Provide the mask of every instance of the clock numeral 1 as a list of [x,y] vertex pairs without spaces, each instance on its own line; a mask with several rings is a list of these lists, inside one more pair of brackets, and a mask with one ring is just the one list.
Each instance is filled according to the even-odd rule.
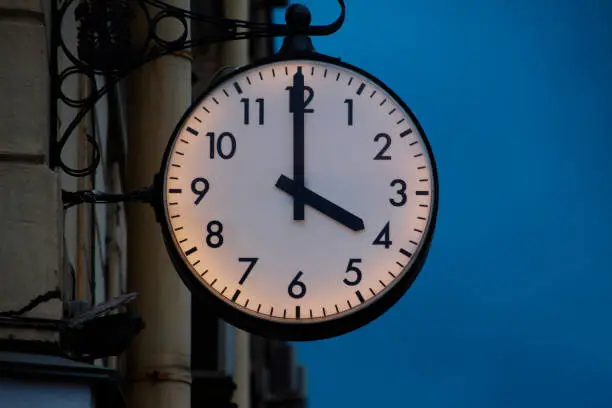
[[357,267],[353,264],[361,263],[363,259],[350,259],[346,270],[346,273],[352,272],[356,273],[353,275],[355,279],[350,280],[346,277],[343,281],[346,285],[353,286],[357,285],[361,282],[362,278],[362,271]]
[[191,184],[191,189],[193,193],[197,196],[196,200],[194,202],[196,206],[200,203],[209,190],[210,185],[207,179],[203,178],[195,178]]
[[353,99],[344,99],[346,100],[343,102],[347,104],[348,114],[348,126],[353,126]]
[[[236,140],[233,134],[229,132],[224,132],[219,135],[215,144],[215,132],[209,132],[205,135],[210,138],[210,158],[213,159],[215,158],[215,152],[223,159],[229,159],[235,155],[236,149]],[[226,152],[224,147],[228,144],[224,144],[224,140],[229,140],[229,147]]]
[[248,262],[249,264],[246,270],[239,281],[239,285],[242,285],[246,280],[248,276],[251,272],[255,266],[259,259],[260,258],[239,258],[238,261],[241,262]]
[[224,239],[222,235],[223,227],[222,223],[216,220],[208,223],[207,228],[208,235],[206,237],[206,242],[209,247],[214,248],[218,248],[222,246],[224,242]]
[[400,188],[395,192],[400,196],[400,201],[395,201],[393,197],[389,200],[392,205],[398,207],[402,206],[406,204],[407,200],[406,190],[407,186],[405,181],[400,179],[396,179],[391,182],[390,186],[393,187],[398,184],[399,184]]
[[385,247],[387,249],[392,245],[392,241],[390,239],[390,222],[387,222],[386,224],[377,236],[373,242],[372,245],[381,245]]
[[[250,98],[242,98],[241,101],[244,105],[244,124],[247,125],[250,123]],[[254,101],[259,105],[259,125],[264,125],[264,98],[258,98]]]
[[288,293],[291,297],[295,299],[299,299],[305,296],[307,290],[306,286],[303,282],[299,281],[300,277],[304,274],[300,271],[290,283],[288,287]]
[[378,142],[378,140],[383,139],[385,140],[385,144],[379,152],[374,158],[374,160],[391,160],[391,156],[389,155],[385,155],[385,154],[390,147],[391,145],[391,138],[388,134],[384,133],[378,133],[374,138],[374,142]]

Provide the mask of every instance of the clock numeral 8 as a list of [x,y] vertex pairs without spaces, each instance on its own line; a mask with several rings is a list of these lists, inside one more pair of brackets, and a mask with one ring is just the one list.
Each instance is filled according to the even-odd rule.
[[354,266],[354,264],[363,262],[362,261],[362,259],[350,259],[346,270],[346,273],[353,272],[355,273],[354,278],[355,279],[350,280],[346,277],[343,281],[346,285],[353,286],[357,285],[361,282],[362,278],[362,272],[358,267]]
[[290,283],[288,287],[288,293],[291,297],[295,299],[299,299],[305,296],[307,289],[305,284],[299,281],[300,277],[304,274],[300,271],[296,276]]
[[224,241],[222,234],[223,226],[221,222],[216,220],[208,223],[207,230],[208,234],[206,238],[206,242],[210,248],[218,248],[222,246]]

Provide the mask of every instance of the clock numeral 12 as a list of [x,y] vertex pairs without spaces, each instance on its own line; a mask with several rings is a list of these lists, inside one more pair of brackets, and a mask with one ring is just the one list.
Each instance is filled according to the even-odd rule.
[[[244,105],[244,124],[247,125],[250,123],[250,98],[242,98],[241,101]],[[264,125],[264,98],[258,98],[254,101],[259,105],[259,125]]]
[[346,270],[346,273],[353,272],[355,273],[354,278],[355,279],[350,280],[346,277],[343,281],[346,285],[353,286],[357,285],[361,282],[362,278],[362,271],[354,264],[361,263],[363,259],[350,259]]
[[291,297],[295,299],[299,299],[305,296],[307,290],[306,286],[303,282],[299,281],[300,277],[304,274],[300,271],[290,283],[288,287],[288,293]]
[[[210,158],[213,159],[215,158],[215,152],[223,159],[229,159],[235,155],[236,149],[236,140],[233,134],[229,132],[224,132],[219,135],[215,144],[215,132],[209,132],[205,135],[210,138]],[[229,151],[224,151],[224,140],[229,140]]]
[[[306,109],[306,108],[312,101],[314,97],[314,91],[311,87],[307,86],[304,86],[304,89],[307,95],[307,96],[304,102],[303,107],[304,113],[313,113],[315,109]],[[293,113],[295,108],[292,106],[291,101],[291,95],[293,91],[293,86],[287,86],[286,89],[289,93],[290,97],[289,110],[290,113]]]

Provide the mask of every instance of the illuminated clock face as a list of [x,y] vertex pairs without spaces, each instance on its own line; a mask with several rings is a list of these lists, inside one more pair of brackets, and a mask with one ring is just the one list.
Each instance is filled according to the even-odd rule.
[[162,193],[162,225],[168,247],[181,277],[195,295],[207,297],[216,311],[231,324],[260,335],[295,340],[326,338],[356,329],[381,315],[409,288],[425,260],[435,222],[438,192],[435,165],[428,142],[416,119],[392,91],[367,73],[349,65],[321,58],[270,62],[242,69],[216,84],[192,106],[178,126],[168,146],[160,174]]

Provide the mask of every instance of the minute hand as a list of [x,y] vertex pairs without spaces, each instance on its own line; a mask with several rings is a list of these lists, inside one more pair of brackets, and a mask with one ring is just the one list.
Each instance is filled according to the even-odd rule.
[[[344,225],[354,231],[359,231],[364,229],[364,224],[362,219],[349,212],[305,187],[302,188],[302,197],[305,203],[331,218]],[[276,183],[276,187],[284,191],[290,195],[295,196],[297,189],[297,183],[282,174]]]

